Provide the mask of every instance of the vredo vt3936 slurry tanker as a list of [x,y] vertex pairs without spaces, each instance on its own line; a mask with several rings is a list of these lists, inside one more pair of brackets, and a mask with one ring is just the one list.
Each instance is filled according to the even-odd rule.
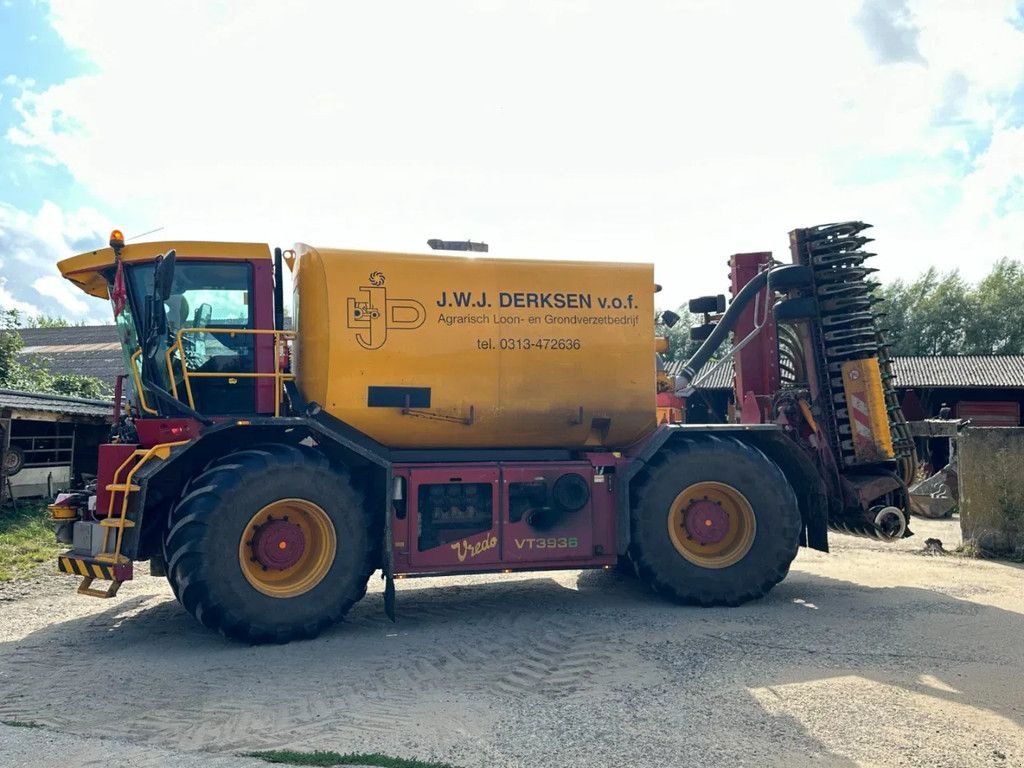
[[[59,538],[73,547],[59,558],[59,570],[81,577],[79,593],[112,598],[140,560],[168,580],[179,602],[205,626],[247,642],[281,642],[313,636],[343,616],[379,569],[385,578],[385,609],[394,617],[393,577],[632,565],[639,577],[672,601],[705,605],[736,605],[763,595],[785,576],[800,544],[827,551],[829,527],[888,538],[906,535],[907,484],[913,472],[913,450],[892,391],[885,341],[876,323],[860,222],[794,230],[791,265],[780,265],[768,252],[732,256],[732,300],[706,296],[690,303],[708,322],[693,332],[705,342],[673,381],[658,361],[666,342],[655,338],[652,264],[542,261],[336,250],[299,245],[285,252],[257,244],[183,241],[126,245],[117,231],[106,248],[61,261],[62,274],[88,294],[111,300],[127,372],[118,390],[112,439],[99,448],[96,486],[62,497],[50,508]],[[734,424],[679,424],[680,406],[708,360],[734,356],[738,416]],[[282,283],[284,265],[294,273],[294,330],[286,330]]]

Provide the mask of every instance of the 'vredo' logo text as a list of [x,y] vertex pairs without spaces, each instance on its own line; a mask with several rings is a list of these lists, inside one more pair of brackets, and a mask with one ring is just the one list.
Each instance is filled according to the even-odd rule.
[[384,345],[387,339],[389,329],[414,329],[420,327],[425,319],[425,311],[423,305],[412,299],[388,299],[384,274],[376,270],[370,274],[368,279],[369,285],[359,286],[359,298],[348,297],[347,302],[347,327],[356,331],[355,338],[362,347],[369,350],[378,349]]

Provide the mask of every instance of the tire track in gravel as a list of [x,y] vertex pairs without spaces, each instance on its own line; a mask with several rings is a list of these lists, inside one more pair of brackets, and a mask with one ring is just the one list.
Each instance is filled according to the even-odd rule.
[[[1012,674],[1020,669],[1019,570],[861,553],[851,548],[846,563],[813,554],[766,599],[736,610],[700,610],[668,605],[631,581],[607,572],[436,578],[398,583],[398,624],[385,619],[379,579],[345,621],[314,641],[255,648],[232,643],[202,629],[174,602],[164,581],[141,576],[125,586],[117,601],[86,601],[68,592],[7,601],[0,609],[0,719],[36,721],[73,734],[101,734],[141,747],[238,752],[274,748],[403,753],[473,768],[520,765],[541,768],[574,766],[735,764],[744,756],[752,764],[800,765],[801,756],[813,755],[815,764],[835,764],[841,754],[877,764],[878,740],[897,751],[903,730],[878,733],[879,716],[931,725],[934,712],[913,698],[936,693],[916,677],[917,670],[966,688],[943,705],[957,708],[959,727],[945,733],[962,765],[981,765],[976,743],[982,737],[1020,763],[1018,693],[994,667],[998,661]],[[865,696],[862,746],[851,746],[846,733],[835,735],[830,687]],[[951,619],[970,621],[971,641],[952,658],[940,652],[950,641]],[[890,657],[893,649],[909,649],[911,672],[902,675]],[[983,600],[944,596],[942,590],[967,590],[990,595]],[[897,701],[889,695],[902,686],[908,694]],[[920,586],[898,587],[902,578]]]
[[[567,601],[598,605],[600,596],[571,591],[544,577],[503,583],[401,590],[397,625],[384,618],[381,593],[372,591],[351,613],[349,619],[313,642],[251,648],[228,642],[198,627],[169,596],[162,582],[139,580],[148,589],[115,607],[86,615],[28,636],[0,654],[0,682],[9,692],[0,704],[4,718],[35,720],[84,734],[92,731],[87,723],[65,722],[54,705],[66,699],[70,679],[77,691],[88,692],[92,715],[110,737],[188,749],[237,749],[330,737],[344,743],[386,743],[404,730],[416,731],[414,701],[476,700],[482,702],[501,697],[585,694],[595,670],[610,662],[607,635],[593,631],[592,618],[565,610]],[[103,666],[104,658],[120,661],[118,667]]]
[[580,631],[579,627],[562,622],[560,626],[547,625],[544,631],[534,638],[512,659],[504,675],[496,681],[495,690],[510,696],[523,695],[558,696],[585,692],[595,672],[613,661],[613,654],[609,652],[612,640],[608,634]]
[[[400,621],[392,627],[396,663],[381,669],[363,684],[362,693],[383,697],[396,690],[480,692],[516,696],[530,692],[573,692],[585,688],[592,671],[611,660],[608,636],[592,631],[592,620],[564,611],[565,588],[539,579],[529,583],[530,600],[523,600],[523,584],[490,585],[484,590],[469,587],[419,595],[416,589],[400,596]],[[348,622],[354,627],[380,627],[372,604]]]

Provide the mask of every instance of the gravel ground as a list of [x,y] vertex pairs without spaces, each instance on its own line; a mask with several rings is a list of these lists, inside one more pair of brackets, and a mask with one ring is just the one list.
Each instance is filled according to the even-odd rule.
[[956,521],[915,521],[916,536],[893,545],[834,535],[832,555],[802,551],[789,577],[765,599],[736,609],[690,609],[667,604],[612,570],[399,581],[397,625],[384,619],[379,582],[343,623],[317,640],[272,647],[240,646],[205,631],[177,606],[163,580],[139,577],[110,602],[77,597],[70,578],[48,576],[0,588],[0,720],[35,723],[38,728],[0,726],[0,766],[102,765],[243,768],[259,764],[237,753],[272,748],[374,752],[447,761],[466,768],[600,766],[1024,766],[1024,567],[921,554],[925,537],[938,537],[951,550],[960,538]]

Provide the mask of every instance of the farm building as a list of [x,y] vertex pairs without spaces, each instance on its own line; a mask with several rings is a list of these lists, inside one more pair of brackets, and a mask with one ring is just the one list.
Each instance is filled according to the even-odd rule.
[[109,438],[112,410],[112,402],[45,394],[37,394],[0,389],[0,454],[2,458],[0,481],[4,497],[48,496],[96,474],[97,446]]

